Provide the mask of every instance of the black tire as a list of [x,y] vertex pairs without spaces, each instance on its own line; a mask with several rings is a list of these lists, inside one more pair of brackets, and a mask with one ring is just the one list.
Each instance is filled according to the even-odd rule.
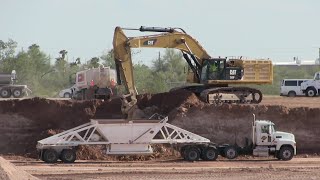
[[288,161],[292,159],[294,155],[294,151],[292,147],[286,146],[282,147],[281,146],[279,153],[279,155],[278,155],[280,159],[285,160],[283,161]]
[[236,147],[232,146],[229,146],[224,149],[224,154],[227,159],[236,159],[234,158],[238,157],[238,152]]
[[306,96],[309,97],[315,97],[316,95],[316,89],[312,87],[311,88],[307,88],[306,92],[305,93]]
[[47,163],[56,163],[59,157],[58,153],[55,150],[51,149],[45,149],[47,150],[43,150],[42,160]]
[[65,163],[73,163],[76,159],[76,154],[75,150],[71,149],[65,149],[61,152],[60,159]]
[[199,148],[195,147],[190,147],[186,149],[184,155],[185,157],[184,158],[188,161],[196,161],[200,159],[200,152]]
[[12,92],[13,97],[16,98],[21,98],[23,95],[22,89],[14,89]]
[[184,146],[180,148],[180,153],[181,157],[185,160],[187,160],[185,155],[186,151],[186,150],[188,147],[189,146]]
[[67,92],[65,93],[64,93],[63,97],[66,98],[71,98],[71,94]]
[[295,97],[296,95],[297,94],[293,91],[291,91],[288,93],[288,97]]
[[1,88],[0,95],[2,98],[7,98],[11,97],[11,90],[9,89],[3,88],[2,90]]
[[217,149],[214,147],[208,147],[204,149],[201,154],[201,158],[206,161],[215,161],[217,158],[219,153]]

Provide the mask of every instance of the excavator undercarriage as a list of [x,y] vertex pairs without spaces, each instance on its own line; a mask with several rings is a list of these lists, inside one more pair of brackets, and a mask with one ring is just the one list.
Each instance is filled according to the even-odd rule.
[[224,86],[226,87],[220,86],[208,86],[200,85],[198,86],[187,86],[175,88],[174,88],[169,91],[174,91],[180,89],[184,89],[190,91],[194,93],[204,102],[211,104],[220,105],[224,103],[250,104],[257,104],[261,102],[263,96],[260,90],[248,87],[232,87]]

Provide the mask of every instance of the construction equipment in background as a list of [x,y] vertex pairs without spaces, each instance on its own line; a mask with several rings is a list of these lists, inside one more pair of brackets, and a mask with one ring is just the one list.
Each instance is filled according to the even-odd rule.
[[214,161],[220,155],[229,159],[234,159],[240,154],[250,154],[254,156],[265,157],[272,155],[280,160],[291,160],[296,153],[296,147],[295,136],[290,133],[276,131],[274,123],[270,121],[254,119],[252,129],[252,144],[242,147],[230,145],[217,145],[213,143],[208,139],[168,123],[168,117],[163,117],[154,115],[148,119],[141,120],[111,119],[106,119],[92,120],[90,122],[38,141],[37,148],[40,159],[48,163],[56,163],[59,158],[65,163],[73,163],[76,159],[76,150],[79,145],[105,145],[105,153],[111,155],[124,155],[153,154],[151,144],[170,144],[175,145],[184,159],[190,161],[196,161],[200,159],[208,161]]
[[110,99],[111,96],[116,93],[116,83],[117,79],[115,70],[110,68],[111,67],[105,67],[101,65],[97,68],[93,68],[77,72],[76,75],[75,85],[71,87],[71,92],[74,99],[84,100],[93,99],[106,99],[104,100]]
[[0,73],[0,97],[5,98],[10,98],[11,96],[14,98],[20,98],[26,95],[27,97],[28,95],[28,91],[31,92],[30,88],[29,90],[27,86],[28,85],[18,85],[16,84],[17,78],[16,71],[14,70],[13,69],[11,73]]
[[313,79],[286,79],[282,80],[280,92],[280,96],[287,96],[291,97],[300,96],[313,97],[320,96],[320,72],[316,72]]
[[[250,84],[271,84],[273,81],[273,66],[271,60],[244,60],[240,58],[229,59],[225,58],[212,58],[202,46],[193,38],[180,28],[170,28],[148,27],[141,26],[139,29],[115,27],[113,43],[115,60],[118,80],[118,85],[123,84],[128,92],[123,98],[123,112],[127,114],[129,110],[136,104],[136,92],[133,74],[133,68],[131,56],[131,48],[173,48],[181,51],[188,65],[187,83],[198,84],[182,87],[181,89],[190,90],[200,97],[204,102],[217,104],[226,103],[260,103],[262,99],[262,94],[260,90],[254,88],[235,86],[228,86],[231,84],[237,85]],[[160,34],[140,36],[136,37],[127,37],[123,30],[137,30],[143,32],[161,32]],[[127,96],[131,96],[131,101],[125,102]]]

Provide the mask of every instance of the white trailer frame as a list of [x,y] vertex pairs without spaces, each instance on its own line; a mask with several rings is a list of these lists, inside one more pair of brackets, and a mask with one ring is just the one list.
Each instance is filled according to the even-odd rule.
[[63,132],[44,139],[39,141],[37,145],[37,150],[49,149],[53,149],[58,152],[63,149],[70,148],[80,145],[107,145],[106,154],[148,154],[153,153],[151,146],[151,144],[162,144],[166,143],[171,144],[177,144],[181,143],[186,144],[206,144],[210,143],[210,140],[168,123],[168,117],[166,117],[161,120],[132,120],[130,121],[122,119],[108,119],[96,120],[92,119],[90,123],[87,123]]

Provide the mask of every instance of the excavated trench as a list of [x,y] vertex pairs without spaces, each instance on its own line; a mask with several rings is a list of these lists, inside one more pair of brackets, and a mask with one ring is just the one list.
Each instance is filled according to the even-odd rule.
[[[283,105],[232,105],[228,104],[216,107],[204,104],[193,94],[187,91],[180,90],[172,92],[149,95],[151,94],[140,95],[138,98],[138,106],[146,115],[150,115],[155,112],[169,116],[170,123],[205,137],[217,143],[224,143],[237,144],[241,146],[245,144],[245,139],[251,137],[251,126],[253,119],[252,113],[256,114],[257,119],[261,119],[272,120],[276,125],[277,130],[294,133],[296,137],[298,153],[320,153],[320,147],[320,107],[291,107]],[[31,157],[37,157],[36,148],[37,141],[58,132],[72,128],[81,124],[89,122],[89,119],[113,119],[122,117],[120,109],[121,103],[119,99],[115,99],[104,102],[96,100],[90,101],[52,100],[37,98],[32,99],[0,101],[0,154],[21,155]],[[94,159],[101,158],[96,147],[80,147],[78,154],[81,159]],[[168,150],[156,147],[158,155],[153,157],[160,157],[162,152],[168,152]]]

